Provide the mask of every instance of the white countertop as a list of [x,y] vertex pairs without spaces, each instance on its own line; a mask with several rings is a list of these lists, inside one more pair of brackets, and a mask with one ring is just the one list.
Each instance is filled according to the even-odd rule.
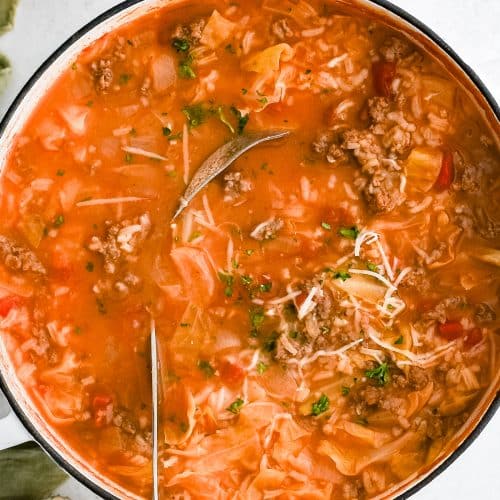
[[[0,96],[0,118],[4,114],[17,93],[39,65],[64,41],[73,33],[97,15],[120,2],[116,0],[20,0],[15,28],[12,32],[0,37],[0,52],[7,54],[13,63],[13,74],[5,93]],[[419,18],[440,35],[474,69],[496,98],[500,101],[500,31],[497,26],[500,16],[500,0],[393,0],[393,2]],[[500,498],[500,413],[496,414],[488,426],[459,459],[414,497],[419,500],[441,500],[448,497],[457,500],[495,500]],[[98,498],[73,481],[69,481],[58,491],[74,500],[92,500]],[[0,433],[8,433],[9,429],[0,421]]]

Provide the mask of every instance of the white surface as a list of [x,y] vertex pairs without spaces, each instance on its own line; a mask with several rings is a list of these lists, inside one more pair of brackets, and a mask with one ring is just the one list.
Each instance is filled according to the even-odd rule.
[[[40,64],[68,37],[98,14],[119,3],[115,0],[20,0],[14,31],[0,38],[0,51],[8,54],[14,64],[13,76],[6,91],[0,98],[0,117],[4,114],[16,94]],[[500,31],[497,26],[500,18],[500,0],[392,0],[398,5],[410,12],[437,32],[478,74],[496,98],[500,101]],[[480,436],[455,463],[413,498],[420,500],[441,500],[448,497],[457,500],[497,500],[500,496],[499,458],[500,454],[500,414],[497,415]],[[59,492],[76,500],[90,500],[98,497],[69,481]],[[11,429],[0,421],[0,433],[10,433]]]

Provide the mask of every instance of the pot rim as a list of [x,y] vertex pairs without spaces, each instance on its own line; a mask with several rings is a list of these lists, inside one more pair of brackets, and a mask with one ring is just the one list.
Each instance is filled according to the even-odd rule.
[[[20,104],[49,67],[68,49],[90,31],[99,25],[128,8],[149,0],[124,0],[94,18],[79,29],[58,47],[50,56],[46,58],[22,88],[8,108],[0,123],[0,140]],[[485,100],[496,118],[500,121],[500,107],[493,96],[484,83],[472,68],[435,32],[416,17],[387,0],[363,0],[368,3],[380,7],[411,25],[419,31],[454,61],[470,80]],[[8,384],[7,378],[0,369],[0,387],[15,414],[30,433],[34,439],[55,462],[74,478],[105,500],[121,500],[102,487],[66,460],[63,454],[59,453],[37,429],[16,399]],[[416,493],[444,471],[462,455],[487,425],[500,406],[500,396],[497,392],[484,412],[466,435],[457,448],[427,474],[419,479],[413,480],[414,484],[397,496],[395,500],[402,500],[408,498]]]

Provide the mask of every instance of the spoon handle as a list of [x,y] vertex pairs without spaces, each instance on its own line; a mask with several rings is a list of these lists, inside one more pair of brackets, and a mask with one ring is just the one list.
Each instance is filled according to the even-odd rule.
[[238,136],[228,142],[219,148],[207,158],[193,176],[184,193],[179,200],[179,205],[172,219],[173,222],[193,199],[209,182],[226,169],[238,158],[248,150],[262,143],[287,136],[290,132],[286,130],[254,132]]

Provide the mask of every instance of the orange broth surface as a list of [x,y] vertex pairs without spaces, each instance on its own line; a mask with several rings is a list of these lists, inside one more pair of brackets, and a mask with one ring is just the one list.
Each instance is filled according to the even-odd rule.
[[[498,374],[500,230],[499,159],[496,141],[464,90],[437,62],[393,29],[331,3],[282,0],[232,2],[219,0],[203,6],[188,1],[174,9],[167,6],[103,37],[84,51],[49,90],[17,138],[0,183],[0,335],[12,357],[18,375],[47,422],[92,467],[138,496],[151,496],[151,369],[149,343],[152,321],[159,336],[162,384],[160,470],[162,498],[257,499],[364,499],[380,494],[437,460]],[[175,222],[171,220],[179,198],[196,169],[215,149],[242,132],[289,129],[290,136],[247,152],[199,194]]]

